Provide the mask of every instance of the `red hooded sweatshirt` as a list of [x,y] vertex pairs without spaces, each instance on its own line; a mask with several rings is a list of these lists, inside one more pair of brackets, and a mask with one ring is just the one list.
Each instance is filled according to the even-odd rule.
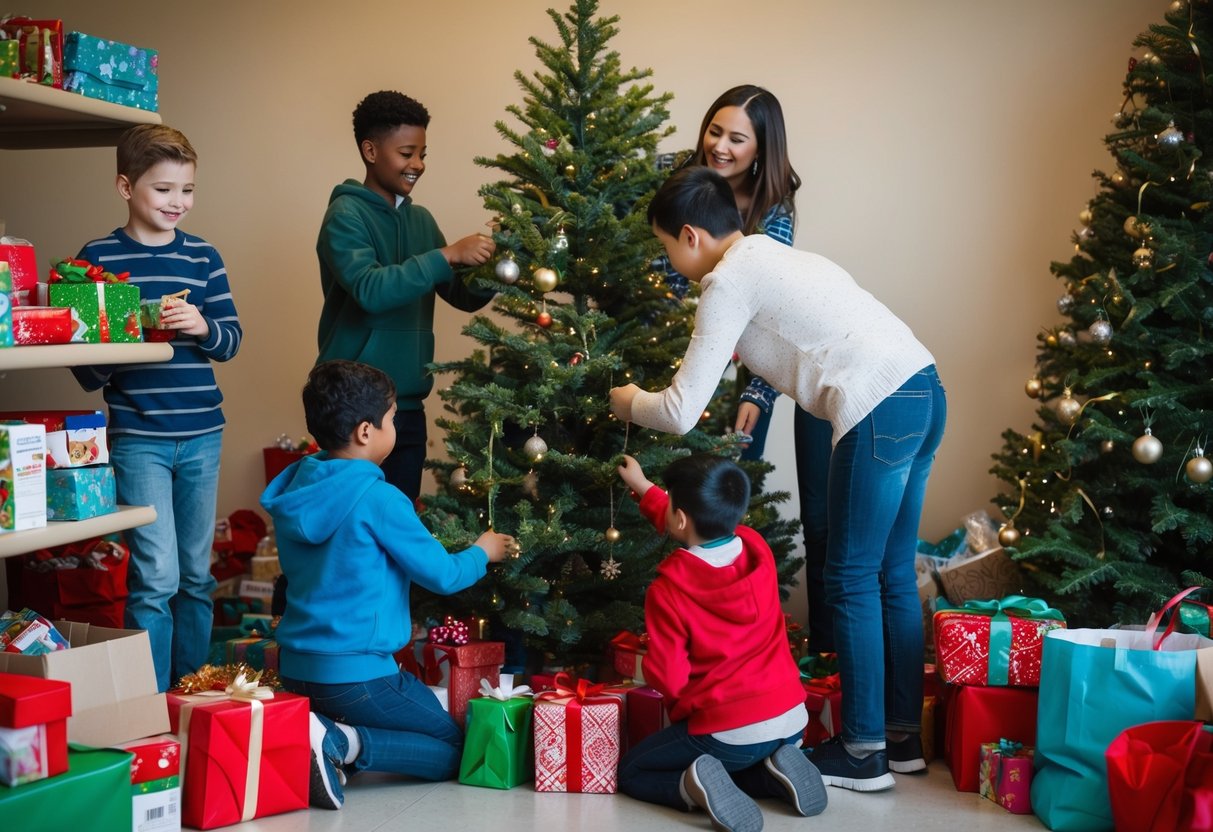
[[[646,683],[666,697],[671,721],[689,721],[689,734],[700,735],[736,729],[782,715],[806,699],[787,639],[773,554],[763,538],[751,528],[739,525],[734,532],[742,541],[742,552],[730,566],[714,567],[684,548],[677,549],[663,560],[644,600],[649,649],[642,662]],[[663,532],[668,494],[654,485],[642,497],[639,510]]]

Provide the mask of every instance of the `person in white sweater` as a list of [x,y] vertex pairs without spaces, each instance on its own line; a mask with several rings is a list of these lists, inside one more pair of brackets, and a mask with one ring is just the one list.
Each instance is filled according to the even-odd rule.
[[700,167],[677,171],[660,188],[649,206],[649,219],[674,268],[701,287],[694,332],[682,363],[667,389],[647,392],[632,384],[610,390],[611,409],[619,419],[681,435],[697,424],[734,352],[754,372],[813,415],[830,423],[834,434],[827,493],[829,534],[824,575],[828,600],[832,606],[843,698],[841,735],[813,750],[810,757],[828,784],[862,791],[882,790],[895,785],[890,770],[907,773],[925,770],[921,746],[923,628],[914,565],[918,526],[930,470],[945,429],[947,401],[931,355],[902,321],[826,257],[786,247],[761,235],[745,236],[730,187],[716,172]]

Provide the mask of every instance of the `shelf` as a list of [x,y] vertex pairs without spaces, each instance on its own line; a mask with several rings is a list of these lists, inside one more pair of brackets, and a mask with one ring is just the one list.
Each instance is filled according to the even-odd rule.
[[154,522],[157,515],[155,509],[149,506],[120,506],[117,512],[79,521],[48,522],[47,527],[0,534],[0,558],[18,555],[48,547],[57,546],[104,535]]
[[141,343],[70,344],[22,346],[0,349],[0,371],[75,366],[164,362],[173,358],[172,342],[145,342]]
[[158,113],[120,105],[16,79],[0,77],[0,149],[68,148],[73,147],[114,147],[123,131],[134,125],[146,123],[159,124],[161,119]]

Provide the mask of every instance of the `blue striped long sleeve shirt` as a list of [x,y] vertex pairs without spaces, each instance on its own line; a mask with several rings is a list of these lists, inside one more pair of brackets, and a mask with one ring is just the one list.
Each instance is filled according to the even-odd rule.
[[164,246],[147,246],[136,241],[119,228],[106,237],[87,243],[77,256],[114,273],[130,272],[129,282],[139,287],[142,299],[152,299],[190,289],[187,301],[198,307],[210,330],[205,339],[178,333],[171,343],[174,352],[170,361],[162,363],[80,367],[71,370],[85,390],[104,388],[103,395],[109,409],[108,433],[170,438],[187,438],[221,430],[225,422],[221,409],[222,397],[210,361],[228,361],[239,351],[243,334],[222,258],[214,247],[200,238],[178,230],[173,242]]

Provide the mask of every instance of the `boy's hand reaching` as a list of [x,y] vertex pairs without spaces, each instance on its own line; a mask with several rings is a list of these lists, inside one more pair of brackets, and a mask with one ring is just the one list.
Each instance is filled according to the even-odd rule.
[[516,556],[520,550],[518,544],[512,536],[492,531],[485,531],[477,540],[475,545],[479,546],[487,552],[489,563],[499,563],[509,556]]
[[474,266],[484,264],[495,251],[495,243],[491,237],[478,233],[463,238],[440,249],[449,264]]
[[181,298],[167,297],[162,301],[161,328],[180,331],[184,334],[204,340],[209,336],[209,326],[198,307]]
[[624,463],[616,468],[622,480],[637,496],[642,497],[654,483],[647,479],[639,462],[626,453],[623,457]]

